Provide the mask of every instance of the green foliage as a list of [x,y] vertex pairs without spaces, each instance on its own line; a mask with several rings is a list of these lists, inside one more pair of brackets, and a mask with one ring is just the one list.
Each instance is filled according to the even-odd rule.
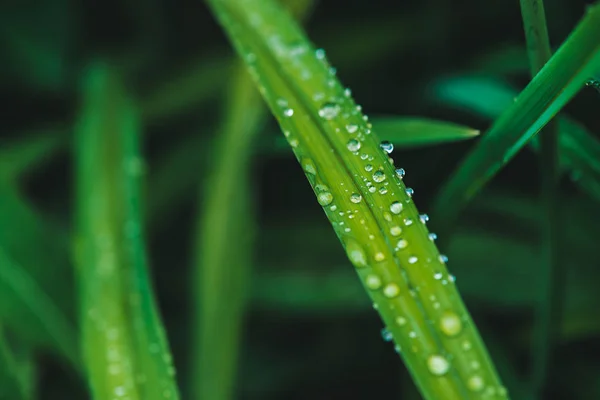
[[139,124],[135,107],[113,69],[107,65],[99,63],[91,66],[87,72],[83,92],[83,106],[76,130],[76,177],[77,233],[74,250],[79,284],[83,352],[92,393],[95,398],[101,399],[126,396],[133,399],[176,399],[178,395],[171,358],[147,273],[147,263],[141,222],[140,179],[143,169],[143,162],[139,154]]
[[[487,361],[465,364],[465,354],[452,347],[478,328],[512,400],[600,398],[597,340],[600,336],[596,261],[600,191],[600,145],[598,137],[598,6],[582,0],[545,1],[548,35],[557,53],[529,85],[525,85],[548,54],[538,0],[523,0],[525,35],[517,2],[463,1],[340,3],[285,0],[284,5],[303,20],[303,31],[279,12],[253,27],[272,0],[217,0],[245,33],[232,35],[253,49],[247,56],[276,119],[288,134],[282,135],[215,18],[202,2],[143,2],[76,3],[43,1],[32,8],[8,3],[0,5],[0,80],[5,114],[0,142],[0,397],[19,400],[104,398],[174,399],[180,386],[185,399],[386,398],[420,399],[413,377],[425,392],[437,398],[486,398],[486,390],[470,393],[461,370],[488,376]],[[412,270],[407,258],[414,253],[419,266],[439,256],[413,206],[434,211],[431,226],[442,231],[437,245],[452,260],[440,270],[457,281],[440,292],[427,268]],[[441,307],[464,315],[455,287],[473,315],[462,321],[463,333],[448,339],[436,325],[435,295]],[[413,203],[378,145],[381,139],[395,144],[394,164],[407,170],[405,181],[416,187]],[[448,358],[450,370],[438,380],[423,362],[431,352]],[[557,127],[560,181],[554,182],[551,150],[547,121]],[[392,200],[404,201],[402,214],[386,216]],[[394,283],[401,289],[397,298],[387,298],[383,286]],[[348,256],[356,263],[363,249],[369,266],[353,268]],[[333,197],[325,212],[313,199],[307,179],[323,204]],[[383,171],[384,180],[367,188],[375,171]],[[347,149],[351,139],[360,140],[358,155]],[[403,367],[394,349],[398,343],[409,368]],[[328,53],[305,46],[306,35]],[[297,52],[288,59],[285,54],[290,37]],[[549,266],[554,265],[564,276],[552,281]],[[404,253],[394,247],[401,238],[409,242]],[[408,314],[405,331],[393,319]],[[548,199],[555,199],[559,214],[552,216]],[[394,238],[388,228],[398,224],[402,235]],[[365,122],[353,99],[372,117]],[[383,316],[384,336],[373,304]],[[346,95],[337,76],[353,90]],[[547,227],[560,228],[552,241]],[[73,91],[83,77],[83,91]],[[375,263],[380,249],[386,260]]]

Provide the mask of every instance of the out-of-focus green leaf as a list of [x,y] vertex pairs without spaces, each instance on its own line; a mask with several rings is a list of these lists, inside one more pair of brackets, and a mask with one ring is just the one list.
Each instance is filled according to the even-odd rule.
[[0,306],[0,313],[4,321],[17,331],[27,336],[32,334],[37,335],[40,342],[49,342],[63,355],[76,365],[78,357],[76,334],[73,326],[56,304],[32,278],[23,267],[15,263],[4,250],[0,248],[0,291],[4,299]]
[[97,63],[87,70],[83,96],[83,106],[76,129],[75,153],[77,225],[75,253],[79,276],[82,341],[90,386],[95,399],[127,397],[133,400],[178,399],[178,394],[171,357],[149,279],[141,218],[140,187],[143,163],[139,153],[139,120],[136,108],[113,68],[103,63]]
[[38,167],[64,145],[66,141],[62,131],[58,130],[50,130],[34,136],[24,135],[26,138],[17,140],[13,142],[0,144],[0,180],[8,181],[12,181],[20,175],[27,172],[34,167]]
[[72,273],[68,260],[67,241],[65,233],[43,221],[16,192],[13,187],[3,184],[0,187],[0,226],[6,227],[0,230],[0,310],[0,319],[3,324],[33,346],[41,346],[49,349],[65,358],[76,368],[79,364],[79,353],[76,343],[77,336],[74,321],[74,304]]
[[[237,369],[238,350],[246,306],[246,296],[252,260],[254,232],[252,183],[248,175],[253,143],[266,116],[266,110],[254,85],[241,64],[233,76],[221,133],[215,148],[216,155],[205,154],[209,159],[207,165],[211,174],[207,179],[202,179],[204,206],[197,222],[197,231],[195,239],[195,277],[196,309],[194,369],[193,397],[220,400],[227,400],[235,397],[234,385]],[[231,252],[232,238],[235,238],[235,252]]]
[[15,350],[8,341],[3,331],[3,327],[0,324],[0,398],[4,399],[25,400],[34,400],[34,364],[33,355],[30,349],[19,349]]
[[[497,118],[502,112],[508,108],[517,94],[516,89],[500,80],[492,78],[463,76],[439,81],[432,86],[432,95],[435,100],[445,105],[477,114],[488,119]],[[580,188],[594,198],[600,201],[600,141],[596,138],[579,123],[567,117],[558,117],[559,141],[559,156],[562,169],[566,171]],[[533,138],[530,143],[535,150],[539,148],[537,138]]]
[[597,39],[600,35],[600,3],[590,7],[585,16],[569,37],[506,111],[497,119],[475,148],[463,161],[442,189],[437,197],[434,209],[442,227],[449,229],[454,223],[467,202],[546,124],[583,86],[589,77],[600,65],[600,43]]

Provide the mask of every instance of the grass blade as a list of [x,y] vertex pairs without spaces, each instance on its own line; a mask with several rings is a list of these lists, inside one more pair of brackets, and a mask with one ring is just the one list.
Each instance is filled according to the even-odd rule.
[[0,325],[0,398],[6,399],[23,400],[34,400],[35,387],[34,383],[35,367],[33,353],[30,348],[21,348],[22,346],[16,349],[8,341],[4,331],[4,327]]
[[[542,176],[542,200],[545,207],[545,214],[541,221],[544,227],[543,231],[542,256],[543,260],[538,276],[542,294],[536,303],[535,314],[535,330],[532,339],[532,392],[539,397],[546,397],[543,393],[551,363],[553,349],[559,329],[562,312],[564,272],[560,260],[559,213],[559,182],[560,178],[559,147],[559,133],[557,120],[549,122],[540,135],[540,168]],[[521,0],[520,3],[526,38],[531,74],[533,78],[550,58],[552,53],[550,47],[543,0]]]
[[[600,142],[579,123],[567,117],[558,116],[560,165],[563,172],[568,172],[575,183],[592,197],[600,201],[600,172]],[[517,96],[517,92],[513,88],[498,81],[487,78],[461,77],[439,82],[434,88],[434,96],[447,105],[469,111],[490,119],[496,118],[512,104],[512,99]],[[539,142],[535,136],[530,143],[533,148],[539,151]]]
[[[212,173],[207,181],[202,183],[205,204],[197,222],[195,243],[194,292],[197,293],[194,318],[195,340],[193,392],[193,398],[203,399],[226,400],[234,398],[237,359],[246,303],[246,295],[252,259],[254,225],[252,203],[252,187],[249,175],[253,143],[266,114],[258,93],[244,70],[238,67],[235,71],[223,121],[222,135],[217,144],[215,157],[208,161]],[[231,252],[231,238],[236,238],[235,252]]]
[[[79,368],[79,352],[76,343],[77,334],[74,319],[74,298],[72,288],[72,270],[68,263],[66,234],[44,222],[11,185],[0,184],[0,226],[20,228],[0,230],[0,315],[1,322],[30,346],[48,349],[69,361],[72,367]],[[59,273],[62,279],[52,279]]]
[[372,120],[373,128],[382,138],[393,143],[402,149],[413,148],[434,145],[456,141],[471,139],[479,135],[479,130],[474,129],[454,123],[423,118],[399,117],[379,117]]
[[441,191],[434,208],[436,214],[441,220],[440,224],[447,229],[453,225],[465,204],[552,118],[583,86],[589,77],[600,64],[600,43],[597,38],[600,37],[600,4],[595,4],[589,8],[586,15],[573,32],[555,54],[521,93],[510,107],[495,122],[475,148],[464,160]]
[[15,142],[2,145],[2,149],[0,152],[0,180],[9,181],[13,181],[19,176],[27,172],[31,169],[39,166],[61,148],[66,144],[65,138],[60,131],[51,130],[41,134],[37,134],[32,137],[28,134],[25,134],[26,139],[22,139]]
[[[506,395],[475,327],[445,267],[445,258],[440,256],[427,231],[426,216],[420,216],[411,198],[412,194],[397,177],[388,156],[380,147],[380,142],[350,96],[337,80],[322,50],[314,50],[296,23],[275,2],[263,0],[236,1],[232,0],[209,0],[214,13],[247,65],[269,107],[277,119],[327,216],[396,344],[424,397],[428,399],[477,399],[485,394],[505,399]],[[475,371],[469,366],[474,359],[482,367]]]
[[83,347],[93,398],[101,399],[126,396],[131,399],[178,399],[178,393],[174,380],[174,371],[163,328],[156,307],[148,275],[141,223],[140,188],[141,162],[139,151],[139,125],[137,113],[118,78],[109,67],[103,64],[95,64],[87,71],[84,89],[83,108],[76,131],[75,154],[76,159],[77,211],[77,237],[75,253],[79,279]]

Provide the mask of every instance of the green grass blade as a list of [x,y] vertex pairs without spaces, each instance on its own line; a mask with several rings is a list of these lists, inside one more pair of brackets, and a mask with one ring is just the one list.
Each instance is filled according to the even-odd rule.
[[6,399],[23,400],[34,400],[35,384],[34,380],[35,374],[35,365],[33,353],[29,347],[21,346],[15,346],[15,341],[19,343],[19,338],[12,338],[11,343],[8,342],[4,331],[4,327],[0,324],[0,398]]
[[51,130],[40,134],[33,135],[25,134],[27,138],[18,140],[12,143],[2,144],[0,154],[0,180],[8,181],[12,181],[22,174],[26,173],[34,167],[39,167],[42,162],[46,160],[66,144],[65,138],[60,131]]
[[447,229],[453,225],[463,207],[556,113],[582,88],[588,78],[600,63],[600,3],[589,7],[586,15],[573,32],[556,53],[515,100],[513,104],[497,119],[472,152],[467,156],[441,191],[434,208],[436,214],[440,219],[440,224]]
[[97,63],[87,70],[83,96],[83,107],[76,131],[75,153],[77,198],[77,232],[75,253],[79,276],[82,334],[82,340],[89,381],[94,399],[105,399],[128,396],[131,400],[178,399],[178,392],[174,380],[174,371],[164,331],[157,310],[148,275],[141,220],[140,189],[141,161],[139,151],[139,125],[138,116],[131,100],[110,67]]
[[[47,349],[69,361],[72,367],[79,368],[79,351],[75,343],[77,335],[74,320],[74,298],[72,288],[72,270],[68,262],[66,234],[43,220],[17,192],[11,185],[0,184],[0,225],[19,229],[4,229],[0,230],[0,291],[0,321],[33,347]],[[63,278],[53,279],[58,274]]]
[[[600,142],[579,123],[567,117],[558,116],[559,140],[559,157],[562,170],[568,172],[574,182],[585,192],[595,199],[600,200],[600,171]],[[444,104],[456,108],[475,113],[486,118],[493,119],[497,117],[512,104],[512,100],[517,94],[516,90],[500,81],[487,78],[465,77],[461,77],[439,82],[434,87],[433,95]],[[533,148],[539,151],[539,142],[535,136],[530,143]]]
[[73,325],[56,305],[53,299],[49,298],[42,288],[32,279],[24,268],[14,262],[4,250],[0,247],[0,287],[4,301],[1,307],[2,319],[20,327],[17,331],[41,332],[48,337],[48,341],[75,366],[79,365],[78,358],[78,352],[76,342],[76,332]]
[[[209,2],[215,14],[247,65],[269,107],[277,119],[325,212],[387,328],[424,397],[428,399],[478,399],[485,395],[504,399],[506,395],[475,327],[445,267],[445,261],[430,238],[425,224],[426,216],[420,216],[411,198],[412,193],[395,174],[394,168],[378,139],[350,96],[337,80],[321,50],[315,51],[295,22],[273,1],[253,0],[248,1],[214,0]],[[476,372],[470,366],[474,360],[481,366]]]
[[[227,400],[235,397],[235,382],[239,343],[242,331],[248,282],[253,255],[253,234],[255,227],[252,206],[252,188],[249,175],[253,144],[266,115],[264,107],[256,90],[246,71],[238,67],[233,76],[225,113],[221,136],[216,144],[215,155],[208,161],[213,172],[206,181],[202,183],[205,204],[197,222],[195,245],[194,290],[196,294],[194,336],[198,340],[195,344],[193,376],[193,398],[204,399]],[[235,238],[235,251],[231,252],[231,238]]]
[[378,133],[380,137],[393,143],[401,149],[421,147],[434,145],[462,140],[471,139],[480,134],[479,130],[453,123],[423,118],[409,117],[380,117],[372,119],[373,129]]
[[[541,222],[543,226],[542,261],[538,276],[541,295],[536,303],[535,312],[536,316],[531,355],[532,359],[532,392],[539,397],[544,397],[543,391],[545,386],[562,315],[564,271],[561,263],[559,250],[561,246],[559,234],[560,230],[559,221],[559,182],[560,178],[559,147],[559,133],[557,120],[549,122],[539,136],[540,148],[541,191],[545,214]],[[550,47],[543,0],[521,0],[520,2],[529,58],[531,75],[535,76],[549,60],[552,54]]]

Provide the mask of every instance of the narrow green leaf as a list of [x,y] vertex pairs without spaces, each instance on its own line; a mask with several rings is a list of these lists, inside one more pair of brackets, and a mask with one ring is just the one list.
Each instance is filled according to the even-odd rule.
[[435,213],[441,220],[441,225],[447,228],[453,225],[459,213],[468,201],[524,146],[583,86],[589,77],[600,65],[600,43],[597,39],[600,35],[600,4],[595,4],[589,8],[585,16],[570,36],[507,110],[497,119],[472,152],[467,156],[441,191],[436,200]]
[[143,164],[139,152],[139,118],[131,99],[110,66],[100,63],[92,66],[86,73],[83,97],[83,107],[76,130],[75,154],[77,198],[77,232],[75,253],[79,276],[82,342],[93,398],[102,399],[125,396],[133,400],[178,399],[178,391],[174,381],[174,371],[170,354],[150,283],[141,222],[140,183]]
[[[554,348],[562,317],[562,307],[564,291],[564,271],[560,257],[561,246],[559,208],[560,199],[559,182],[560,178],[559,151],[559,132],[557,120],[549,122],[540,135],[540,161],[542,201],[544,206],[544,218],[540,220],[543,228],[541,257],[543,261],[538,272],[538,282],[541,294],[537,299],[535,310],[535,328],[532,337],[532,350],[530,354],[532,359],[531,387],[534,394],[543,397],[550,365],[554,357]],[[533,78],[548,61],[552,53],[550,46],[543,0],[521,0],[520,4],[527,45],[531,74]]]
[[[32,346],[47,349],[69,361],[76,370],[79,366],[79,352],[76,343],[77,334],[74,319],[74,304],[72,270],[68,262],[66,234],[42,219],[16,191],[12,186],[0,183],[0,225],[7,227],[18,227],[18,229],[0,229],[0,321]],[[54,278],[61,275],[61,279]]]
[[[558,116],[559,140],[559,155],[561,167],[581,189],[595,199],[600,200],[600,156],[600,141],[593,136],[584,126],[570,118]],[[499,80],[477,77],[459,77],[441,81],[433,86],[433,96],[439,101],[449,106],[469,111],[490,119],[496,118],[509,107],[517,93],[515,89]],[[534,149],[539,150],[539,142],[535,136],[530,143]]]
[[19,338],[12,338],[13,343],[9,343],[4,332],[4,327],[0,325],[0,398],[4,399],[23,400],[33,400],[35,388],[34,382],[35,368],[33,353],[30,348],[23,348],[15,349],[14,342],[19,340]]
[[[69,359],[73,365],[78,366],[78,353],[76,345],[76,332],[72,324],[67,319],[55,303],[21,266],[16,264],[2,248],[0,248],[0,289],[2,293],[3,300],[0,310],[3,321],[9,322],[11,326],[17,328],[17,332],[34,332],[39,331],[48,336],[46,340],[56,347],[61,354]],[[7,302],[10,298],[11,302]]]
[[66,144],[66,139],[61,130],[50,130],[39,134],[32,135],[24,134],[25,138],[17,140],[13,142],[0,145],[0,180],[11,181],[35,167],[39,167],[45,161]]
[[[484,393],[506,399],[506,391],[502,386],[476,329],[445,267],[445,258],[440,255],[425,226],[426,216],[420,216],[411,198],[412,193],[397,176],[385,150],[392,151],[389,145],[380,146],[380,142],[346,89],[339,83],[322,50],[315,50],[294,20],[271,0],[213,0],[208,2],[239,54],[245,61],[262,94],[280,125],[348,256],[387,327],[423,396],[428,399],[477,399]],[[470,366],[474,359],[482,367],[475,372]]]
[[[209,161],[212,174],[202,185],[204,206],[197,222],[195,244],[195,260],[194,277],[196,298],[195,313],[195,337],[193,397],[200,399],[226,400],[235,398],[235,384],[237,359],[246,305],[246,295],[252,259],[253,239],[255,228],[252,203],[252,186],[249,174],[253,144],[266,115],[264,107],[256,90],[246,71],[238,67],[231,80],[231,89],[228,96],[221,134],[215,147],[215,154]],[[231,238],[236,238],[233,253]]]
[[473,138],[479,135],[479,130],[449,122],[421,118],[401,117],[379,117],[372,120],[373,128],[381,137],[395,144],[402,149],[434,145],[438,144],[469,139]]

